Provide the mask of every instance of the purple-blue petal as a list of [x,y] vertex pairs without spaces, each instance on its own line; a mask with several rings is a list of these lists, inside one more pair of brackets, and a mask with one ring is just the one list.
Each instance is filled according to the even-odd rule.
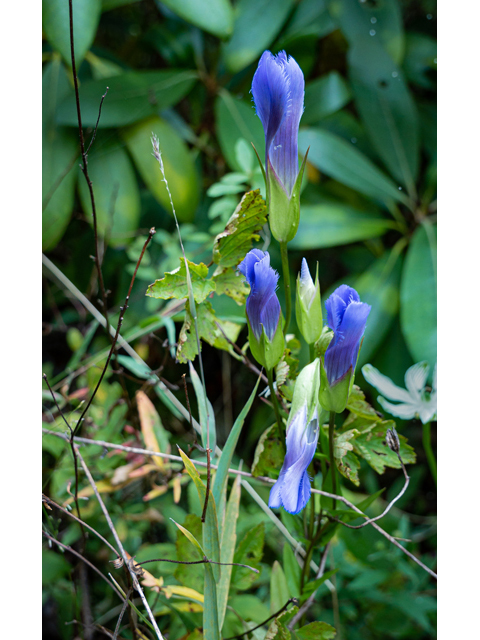
[[276,293],[275,293],[279,276],[277,272],[270,266],[270,257],[268,252],[263,252],[257,249],[253,249],[246,256],[238,268],[245,277],[251,289],[246,304],[246,310],[250,325],[258,341],[261,337],[263,327],[268,338],[271,342],[277,329],[281,308]]
[[301,271],[300,276],[300,280],[302,284],[304,287],[313,286],[313,280],[310,273],[308,266],[308,264],[305,258],[302,258]]
[[[359,296],[355,291],[356,296],[350,298],[350,302],[346,306],[340,320],[337,313],[335,320],[334,337],[325,354],[325,368],[329,382],[332,385],[346,374],[350,367],[355,368],[361,340],[365,330],[367,319],[371,309],[370,305],[352,299]],[[336,309],[341,306],[339,300],[343,300],[334,294],[330,297],[335,297],[330,306],[331,313],[334,314]]]
[[265,51],[261,57],[252,82],[252,93],[257,113],[264,128],[267,150],[270,145],[282,122],[287,112],[289,99],[289,80],[284,64],[269,51]]
[[308,501],[311,493],[310,480],[307,469],[315,453],[317,445],[319,432],[318,427],[318,415],[316,411],[307,425],[307,408],[305,404],[294,417],[287,430],[286,446],[287,451],[278,480],[272,488],[270,493],[269,506],[273,508],[282,506],[288,512],[294,514],[298,513],[304,508]]

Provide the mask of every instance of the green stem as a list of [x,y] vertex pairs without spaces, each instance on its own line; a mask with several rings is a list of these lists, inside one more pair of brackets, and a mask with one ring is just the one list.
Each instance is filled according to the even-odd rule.
[[286,309],[284,329],[283,332],[285,336],[287,333],[291,317],[291,298],[290,275],[288,259],[288,251],[286,242],[280,242],[281,256],[283,273],[285,293],[286,305]]
[[431,442],[431,424],[432,423],[428,422],[423,425],[423,445],[427,459],[428,464],[434,480],[437,485],[437,468],[435,456],[432,449]]
[[[332,493],[336,495],[336,472],[334,454],[334,440],[335,418],[335,412],[331,410],[329,418],[329,448],[330,468],[332,484]],[[337,508],[336,507],[336,502],[337,501],[333,500],[333,509]]]
[[279,434],[282,439],[285,439],[286,435],[284,426],[282,418],[280,413],[280,409],[277,397],[275,391],[273,383],[273,371],[267,369],[267,375],[270,392],[271,397],[276,419],[279,429]]
[[315,347],[314,343],[310,344],[309,345],[309,349],[310,363],[312,363],[315,359],[316,358],[315,351]]

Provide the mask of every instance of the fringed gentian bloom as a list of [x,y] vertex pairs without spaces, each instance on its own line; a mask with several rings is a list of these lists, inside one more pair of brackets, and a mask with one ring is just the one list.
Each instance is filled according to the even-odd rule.
[[311,419],[307,422],[307,403],[296,413],[287,429],[286,442],[286,455],[278,479],[271,489],[269,500],[269,507],[274,508],[282,507],[291,514],[297,514],[306,506],[311,494],[310,478],[307,469],[312,460],[316,450],[319,434],[318,413],[316,408]]
[[262,122],[265,133],[267,173],[272,170],[280,181],[288,196],[291,195],[298,173],[298,132],[299,124],[304,108],[304,89],[305,85],[303,73],[296,61],[282,50],[276,57],[269,51],[265,51],[261,57],[252,82],[252,92],[257,114]]
[[329,384],[333,386],[343,378],[349,370],[354,371],[367,319],[371,309],[370,305],[361,302],[359,295],[354,289],[346,285],[341,285],[325,302],[328,326],[334,331],[334,336],[327,349],[325,355],[324,364]]
[[277,272],[270,265],[270,257],[268,253],[257,249],[252,249],[238,266],[239,271],[244,275],[251,289],[246,304],[246,311],[250,326],[257,340],[260,341],[263,327],[268,340],[272,341],[278,326],[281,308],[275,291],[279,277]]

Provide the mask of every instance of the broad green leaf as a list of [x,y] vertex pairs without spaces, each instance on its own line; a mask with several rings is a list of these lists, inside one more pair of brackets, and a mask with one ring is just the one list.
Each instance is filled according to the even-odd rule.
[[218,296],[224,294],[232,298],[237,304],[242,305],[244,304],[249,292],[249,288],[246,284],[243,275],[233,267],[229,267],[220,271],[218,267],[213,276],[213,281],[215,285],[215,291]]
[[[115,142],[108,142],[101,144],[101,140],[97,139],[89,155],[88,164],[89,175],[93,185],[96,209],[98,233],[102,236],[107,236],[109,244],[115,247],[125,245],[137,231],[140,215],[140,196],[137,179],[130,159],[124,148]],[[90,193],[86,180],[82,179],[79,183],[79,195],[88,221],[93,225],[93,220]]]
[[261,196],[259,190],[255,190],[246,193],[230,218],[224,231],[216,236],[213,248],[213,260],[218,266],[216,273],[220,273],[225,267],[236,267],[252,247],[252,241],[260,239],[259,232],[266,222],[267,216],[265,201]]
[[[101,0],[82,0],[81,2],[73,0],[72,7],[74,34],[74,46],[76,67],[78,71],[85,55],[94,40],[100,17],[102,5]],[[60,53],[67,64],[71,67],[70,29],[69,10],[68,0],[47,0],[43,5],[42,19],[44,32],[52,46]]]
[[[240,542],[234,556],[234,562],[245,564],[257,569],[260,569],[260,563],[263,553],[265,530],[264,522],[262,521],[256,526],[252,528],[248,531]],[[244,590],[249,588],[259,575],[246,568],[235,566],[233,568],[231,581],[235,585],[236,589]]]
[[401,269],[401,258],[392,251],[375,261],[354,283],[354,287],[358,292],[362,301],[370,304],[372,308],[367,321],[367,325],[357,365],[357,369],[370,360],[388,333],[398,311],[399,303],[399,284]]
[[[108,86],[108,92],[103,102],[99,127],[113,127],[129,125],[176,104],[190,91],[197,77],[195,71],[181,70],[162,70],[160,71],[127,71],[115,76],[99,80],[89,80],[82,83],[79,91],[82,114],[82,122],[84,126],[92,127],[96,125],[98,117],[100,101]],[[76,126],[77,118],[75,96],[71,94],[60,105],[57,116],[58,124]]]
[[329,14],[326,0],[302,0],[296,7],[292,17],[286,28],[282,33],[282,40],[302,39],[308,36],[314,36],[320,39],[335,29],[335,24],[332,20]]
[[[212,567],[218,567],[218,565],[213,565],[205,562],[204,567],[205,574],[204,591],[204,605],[203,624],[204,636],[206,640],[220,640],[218,618],[216,584],[216,579]],[[173,521],[175,524],[201,553],[202,557],[207,555],[198,541],[190,532],[179,524]]]
[[335,628],[325,622],[315,621],[295,631],[295,634],[298,640],[332,640],[336,634]]
[[[220,562],[220,552],[218,532],[218,526],[215,501],[210,491],[209,497],[205,522],[203,528],[203,548],[207,558],[216,562]],[[203,508],[205,497],[206,488],[197,470],[191,461],[179,447],[179,452],[185,465],[187,471],[196,486],[200,502]],[[212,569],[217,582],[221,574],[219,565],[213,564]]]
[[230,601],[232,607],[241,618],[246,621],[251,621],[258,624],[264,622],[270,615],[269,609],[260,599],[260,598],[252,594],[240,594],[232,597]]
[[[222,542],[220,548],[220,558],[222,563],[229,563],[233,562],[234,555],[237,536],[236,533],[236,526],[239,513],[241,487],[240,476],[236,476],[234,481],[232,487],[226,510],[225,519],[223,529]],[[225,616],[230,587],[231,576],[233,567],[232,565],[222,566],[221,575],[217,590],[218,604],[219,629],[222,629]]]
[[[290,596],[288,597],[294,597],[299,598],[301,594],[301,568],[288,541],[283,547],[283,566]],[[285,604],[286,600],[282,603]]]
[[[202,383],[199,376],[195,370],[191,362],[189,362],[189,369],[192,382],[197,400],[199,416],[199,420],[202,430],[202,446],[206,449],[208,444],[212,452],[212,457],[215,457],[216,441],[216,437],[215,418],[213,408],[205,393]],[[220,503],[216,499],[216,504]]]
[[176,14],[188,22],[220,38],[226,38],[232,33],[234,16],[230,0],[162,0],[163,4]]
[[[303,599],[304,599],[319,588],[324,582],[332,577],[339,569],[335,569],[324,573],[321,577],[310,582],[306,584],[303,590]],[[344,520],[346,518],[341,518]]]
[[260,157],[263,158],[265,154],[265,138],[261,121],[255,113],[253,104],[236,98],[226,90],[221,89],[215,104],[215,123],[218,140],[223,154],[229,166],[236,171],[242,171],[235,152],[236,144],[239,139],[244,139],[248,144],[253,143]]
[[290,598],[290,594],[284,572],[280,563],[276,560],[275,560],[272,567],[270,582],[270,613],[273,614],[280,610]]
[[[174,565],[174,576],[180,583],[197,591],[202,592],[204,587],[204,568],[202,564],[196,565],[185,565],[180,564]],[[202,560],[203,556],[197,547],[192,548],[192,545],[182,532],[178,529],[176,543],[176,554],[172,558],[184,561],[193,561]],[[202,523],[199,516],[190,513],[186,517],[184,523],[185,528],[188,529],[197,540],[201,539],[202,535]],[[159,575],[163,575],[160,571]]]
[[[385,441],[386,430],[395,426],[394,421],[379,421],[366,429],[352,441],[354,452],[358,455],[364,458],[377,473],[383,474],[386,467],[395,468],[400,468],[401,466],[397,456],[387,445]],[[416,455],[412,447],[408,445],[405,437],[399,434],[400,444],[400,454],[402,459],[405,464],[413,464],[416,460]]]
[[152,194],[163,207],[172,214],[170,200],[157,159],[153,158],[151,139],[152,133],[158,137],[160,150],[162,155],[165,173],[178,219],[182,222],[193,220],[199,197],[199,186],[197,173],[190,153],[184,142],[166,121],[159,117],[155,116],[125,129],[122,134],[128,149],[141,176]]
[[[235,342],[241,329],[241,326],[233,322],[221,320],[216,315],[210,303],[206,301],[196,306],[199,337],[215,348],[233,352],[233,348],[225,337],[226,335],[231,342]],[[189,309],[189,303],[186,302],[185,320],[179,335],[176,358],[178,362],[184,363],[193,360],[198,353],[194,322]]]
[[436,227],[426,220],[415,232],[408,250],[402,274],[400,293],[401,301],[400,316],[402,332],[410,352],[415,362],[426,360],[430,365],[432,371],[436,361],[436,347],[437,337],[436,318],[437,288],[436,265],[437,258],[436,241]]
[[[162,279],[157,280],[147,288],[146,295],[153,298],[168,299],[172,298],[179,299],[183,299],[188,298],[187,276],[184,259],[183,256],[180,260],[180,267],[171,272],[167,272]],[[215,281],[207,279],[208,273],[208,268],[204,263],[196,264],[187,259],[191,280],[194,299],[197,304],[203,302],[215,289]]]
[[283,463],[285,456],[285,444],[278,434],[278,426],[275,422],[275,424],[267,428],[263,433],[258,441],[252,466],[252,476],[262,476],[277,477]]
[[395,200],[405,203],[409,202],[405,194],[399,190],[398,186],[350,143],[325,130],[313,129],[302,129],[299,134],[299,152],[304,155],[310,146],[308,161],[327,175],[361,193],[381,202],[387,202]]
[[346,82],[338,72],[333,71],[313,81],[306,84],[305,91],[305,110],[302,116],[302,125],[314,124],[323,118],[337,111],[346,105],[352,98],[351,92]]
[[436,69],[437,45],[434,39],[424,34],[416,33],[408,33],[406,37],[406,53],[403,66],[406,77],[412,82],[425,89],[434,89],[434,83],[429,72]]
[[249,411],[256,396],[260,379],[259,377],[250,396],[234,423],[224,447],[221,455],[219,461],[212,492],[214,496],[217,506],[221,503],[224,494],[226,490],[228,472],[245,419]]
[[273,3],[269,0],[239,0],[235,7],[236,17],[232,37],[223,49],[223,57],[229,70],[234,73],[238,72],[256,60],[271,43],[278,34],[294,3],[294,0],[277,0]]
[[297,249],[311,249],[342,245],[383,235],[388,229],[395,226],[393,222],[373,213],[357,210],[347,205],[332,202],[315,205],[306,205],[302,206],[299,226],[296,236],[290,243],[291,247]]
[[382,1],[352,3],[347,0],[330,0],[329,6],[332,17],[339,22],[342,31],[351,45],[356,44],[366,47],[370,46],[372,42],[384,48],[396,64],[401,64],[405,50],[405,37],[399,0],[380,0]]
[[137,2],[142,1],[140,0],[102,0],[102,12],[106,11]]

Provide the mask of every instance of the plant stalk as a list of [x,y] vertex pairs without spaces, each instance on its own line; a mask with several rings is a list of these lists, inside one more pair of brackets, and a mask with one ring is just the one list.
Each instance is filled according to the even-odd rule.
[[285,440],[286,434],[282,418],[280,413],[280,409],[273,382],[273,370],[267,370],[267,375],[271,398],[279,430],[280,437]]
[[[331,410],[329,418],[329,448],[330,468],[332,484],[332,493],[335,494],[337,493],[336,486],[336,473],[334,453],[334,440],[335,418],[335,412]],[[333,509],[337,508],[336,507],[336,502],[337,501],[333,500]]]
[[433,478],[436,486],[437,484],[437,466],[435,456],[432,449],[431,442],[431,422],[427,422],[426,424],[423,424],[423,445],[429,467]]
[[290,275],[288,259],[288,251],[286,242],[280,242],[281,257],[283,274],[285,293],[286,308],[284,329],[283,330],[284,336],[287,333],[291,318],[291,296]]

